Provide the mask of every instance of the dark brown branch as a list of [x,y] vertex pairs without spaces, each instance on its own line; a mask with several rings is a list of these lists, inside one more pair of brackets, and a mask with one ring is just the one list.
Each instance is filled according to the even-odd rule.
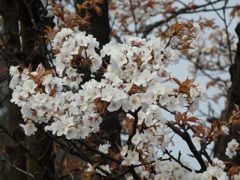
[[194,171],[192,169],[183,164],[180,160],[180,158],[176,159],[178,158],[176,158],[172,155],[170,154],[172,153],[167,150],[165,150],[164,153],[166,154],[172,159],[176,162],[182,167],[191,172]]
[[36,179],[34,175],[23,170],[12,164],[6,160],[4,159],[0,159],[0,163],[1,162],[12,168],[13,168],[18,171],[28,176],[29,177],[30,177],[35,180]]
[[129,169],[129,171],[132,175],[135,180],[140,180],[141,179],[136,172],[133,166],[130,166]]
[[[96,162],[89,158],[88,155],[85,154],[82,150],[82,149],[77,146],[75,146],[77,145],[72,142],[74,141],[69,141],[70,144],[73,145],[73,149],[74,148],[78,151],[76,152],[80,152],[82,155],[87,161],[88,162],[92,165],[95,165],[96,163]],[[97,167],[96,165],[96,169],[100,170],[102,172],[109,177],[113,176],[110,174],[110,173],[103,169],[98,165]]]
[[113,162],[118,163],[116,164],[121,164],[121,161],[110,156],[108,156],[108,155],[93,148],[86,143],[82,140],[78,140],[76,141],[83,145],[89,150],[98,154],[105,158],[106,158],[112,161]]
[[141,109],[142,108],[138,108],[135,112],[129,112],[134,118],[133,130],[128,139],[126,144],[129,145],[131,145],[131,141],[133,137],[136,133],[137,126],[138,120],[138,114],[137,116],[138,113]]
[[[64,151],[69,153],[77,157],[79,157],[84,161],[91,164],[92,165],[96,165],[95,162],[88,157],[88,155],[87,155],[71,141],[67,141],[68,144],[69,142],[69,146],[71,145],[71,147],[70,147],[66,146],[64,143],[60,142],[60,140],[53,135],[49,133],[47,133],[48,137],[52,139],[57,145],[58,143],[59,148],[63,149]],[[95,166],[97,167],[95,168],[99,170],[108,176],[109,177],[113,176],[108,172],[103,169],[98,165],[99,166]],[[77,150],[74,150],[75,149]]]
[[31,3],[33,3],[33,1],[32,1],[29,3],[26,2],[26,0],[22,0],[27,8],[28,13],[31,19],[31,23],[33,24],[33,27],[36,27],[36,23],[31,9]]
[[[205,3],[207,4],[204,4],[196,6],[194,10],[190,12],[188,7],[182,8],[177,11],[172,13],[172,15],[162,20],[158,21],[153,24],[149,25],[142,31],[143,33],[142,37],[145,38],[146,38],[148,34],[152,32],[153,29],[164,24],[177,17],[178,15],[183,14],[188,14],[202,12],[211,11],[207,9],[202,9],[200,8],[205,8],[210,5],[208,4],[210,3]],[[217,1],[213,1],[212,4],[215,4],[219,2],[219,0],[215,0]],[[199,11],[195,11],[198,9],[200,9]],[[215,9],[211,9],[212,12]]]
[[175,127],[171,122],[167,122],[166,125],[182,138],[187,144],[190,150],[199,163],[201,167],[201,169],[195,172],[199,172],[200,173],[206,171],[207,167],[201,155],[201,153],[199,153],[194,145],[188,132],[186,131],[182,132],[179,128]]

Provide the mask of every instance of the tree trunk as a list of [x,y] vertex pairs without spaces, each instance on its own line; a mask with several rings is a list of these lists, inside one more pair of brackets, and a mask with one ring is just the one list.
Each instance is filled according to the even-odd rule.
[[[16,4],[14,0],[0,0],[0,13],[3,18],[3,26],[4,28],[3,32],[5,33],[4,37],[4,41],[7,45],[7,49],[3,53],[10,59],[6,63],[7,66],[12,65],[16,65],[12,55],[16,52],[20,50],[19,27],[18,25],[17,10]],[[10,102],[11,97],[10,95],[6,102],[6,105],[8,109],[8,116],[6,120],[8,119],[8,124],[7,128],[16,140],[20,142],[24,140],[24,136],[22,132],[23,131],[19,131],[19,123],[22,118],[19,108],[14,104]],[[24,149],[13,141],[10,137],[7,145],[6,143],[6,150],[9,155],[11,164],[22,170],[26,170],[26,158]],[[10,168],[10,179],[26,180],[27,176],[14,168]],[[11,90],[8,90],[9,95],[11,92]]]
[[[24,63],[27,67],[30,63],[35,71],[40,63],[48,67],[48,64],[44,47],[45,46],[43,36],[43,23],[44,19],[41,20],[41,15],[43,18],[43,11],[40,9],[44,9],[44,8],[40,0],[18,0],[18,8],[19,18],[21,22],[21,32],[20,32],[22,40],[22,54],[24,58]],[[27,160],[27,168],[28,172],[34,175],[39,179],[45,180],[46,179],[50,180],[54,178],[54,160],[52,154],[52,147],[53,149],[52,141],[45,134],[44,130],[40,126],[35,134],[28,137],[26,143],[29,151],[33,156],[29,156]]]
[[[232,84],[230,90],[229,88],[228,97],[228,105],[223,116],[224,119],[228,122],[233,110],[235,110],[235,108],[234,104],[240,106],[240,23],[239,23],[236,28],[235,30],[237,34],[238,38],[237,48],[235,57],[234,62],[230,67],[229,71],[230,71],[231,78],[231,82]],[[230,159],[225,155],[227,145],[232,139],[236,139],[239,143],[240,142],[239,129],[240,131],[239,125],[234,125],[230,127],[229,134],[230,135],[221,136],[215,145],[214,149],[214,156],[224,161],[234,161]],[[238,154],[236,158],[234,158],[235,164],[236,162],[239,166],[240,164],[240,154]]]

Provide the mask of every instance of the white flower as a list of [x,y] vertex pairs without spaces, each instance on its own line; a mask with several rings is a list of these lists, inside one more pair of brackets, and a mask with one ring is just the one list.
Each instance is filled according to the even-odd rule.
[[[61,116],[60,117],[55,119],[55,122],[54,122],[46,129],[52,131],[54,135],[56,132],[58,137],[59,136],[66,135],[70,127],[74,125],[73,118],[74,117],[69,117],[65,115]],[[71,130],[69,133],[69,137],[74,133],[72,132],[71,131],[74,131],[72,130]]]
[[102,63],[102,61],[100,57],[97,53],[93,53],[95,54],[90,57],[90,58],[92,62],[91,68],[91,72],[93,72],[97,71],[100,67]]
[[65,63],[59,62],[56,66],[56,70],[60,77],[62,77],[62,74],[64,70],[66,67],[64,64]]
[[78,74],[77,73],[76,71],[78,70],[71,68],[73,67],[68,67],[65,72],[66,73],[68,77],[74,77]]
[[66,133],[66,137],[68,140],[71,139],[76,139],[78,136],[78,130],[74,127],[69,127]]
[[179,102],[178,98],[176,98],[173,96],[171,96],[168,101],[167,108],[171,111],[175,111],[178,107]]
[[105,77],[116,84],[121,83],[122,83],[122,81],[117,74],[111,72],[111,67],[113,66],[109,65],[107,69],[107,72],[105,73],[104,74]]
[[235,174],[232,178],[234,179],[232,180],[240,180],[240,172],[239,174]]
[[154,180],[164,180],[165,179],[162,174],[158,174],[154,176]]
[[79,125],[78,128],[78,134],[80,138],[84,139],[89,135],[90,131],[91,130],[87,127],[82,125]]
[[97,98],[101,97],[101,94],[99,89],[95,88],[96,89],[93,89],[89,92],[91,92],[91,99],[93,100]]
[[141,125],[142,124],[144,119],[145,119],[145,114],[141,109],[138,113],[138,125]]
[[199,92],[195,87],[191,87],[190,90],[190,95],[192,99],[196,99],[195,98],[199,97]]
[[151,70],[145,69],[144,70],[140,75],[135,77],[135,79],[133,79],[134,84],[139,85],[137,86],[141,85],[145,86],[145,82],[146,83],[152,79],[156,76],[156,72],[152,73],[149,71]]
[[124,160],[122,161],[122,165],[136,165],[140,164],[139,159],[139,155],[136,151],[128,150],[127,153],[127,157],[124,157]]
[[199,105],[199,100],[197,97],[192,103],[189,108],[189,112],[193,113],[194,112],[198,109]]
[[116,111],[121,107],[121,103],[119,101],[115,102],[116,101],[111,101],[111,102],[108,107],[107,110],[111,112]]
[[146,126],[148,127],[152,126],[155,122],[153,119],[153,114],[149,108],[145,114],[145,121],[144,121]]
[[19,77],[15,76],[13,76],[9,84],[9,87],[12,89],[14,89],[18,84],[20,80]]
[[104,101],[110,102],[113,96],[113,89],[109,88],[111,87],[105,87],[107,88],[103,88],[101,94],[101,99]]
[[146,90],[149,91],[150,91],[157,95],[163,95],[165,91],[165,87],[164,84],[160,83],[157,82],[157,83],[151,86]]
[[165,63],[164,61],[165,65],[166,67],[169,63],[174,62],[172,63],[177,63],[178,61],[178,52],[175,50],[171,48],[166,48],[164,55],[165,55],[170,62],[165,61]]
[[115,89],[117,88],[113,89],[112,93],[113,93],[112,101],[113,100],[114,101],[118,101],[126,99],[128,97],[124,91],[119,89]]
[[226,126],[224,124],[221,128],[222,132],[227,135],[229,135],[229,128]]
[[141,99],[139,95],[140,94],[135,94],[129,97],[129,105],[130,105],[132,110],[134,111],[141,106]]
[[134,136],[133,136],[131,140],[134,145],[138,145],[142,139],[140,134],[139,133],[138,129],[136,133]]
[[208,180],[212,180],[213,179],[211,174],[207,171],[205,171],[204,173],[203,171],[202,178],[201,180],[206,180],[204,179]]
[[163,106],[167,104],[169,99],[169,95],[166,93],[162,95],[161,94],[160,101],[161,105],[163,105]]
[[120,153],[122,157],[125,156],[128,150],[128,146],[126,144],[122,149]]
[[24,82],[23,86],[25,90],[31,93],[34,93],[35,91],[36,86],[37,88],[37,84],[34,84],[36,83],[32,80],[28,80]]
[[19,70],[18,71],[19,66],[11,66],[9,70],[9,74],[13,77],[14,76],[19,76],[20,75]]
[[104,144],[99,146],[99,151],[100,151],[106,154],[108,153],[108,148],[112,146],[111,145],[107,143]]
[[14,103],[19,105],[20,99],[21,99],[21,95],[20,95],[19,91],[15,90],[16,91],[13,91],[12,95],[12,99],[10,101]]
[[40,117],[44,116],[45,113],[47,113],[47,109],[48,110],[46,106],[42,105],[41,107],[37,109],[37,115]]
[[21,124],[19,125],[23,128],[26,135],[29,136],[33,134],[36,134],[34,133],[38,130],[37,129],[34,124],[35,123],[28,122],[30,123],[28,123],[24,125],[25,124]]

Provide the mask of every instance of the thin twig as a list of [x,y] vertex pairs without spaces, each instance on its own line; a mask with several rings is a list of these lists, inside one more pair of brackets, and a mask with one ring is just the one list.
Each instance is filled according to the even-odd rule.
[[0,159],[0,163],[1,162],[7,165],[12,168],[13,168],[18,171],[30,177],[35,180],[36,179],[34,175],[23,170],[12,164],[6,160],[4,159]]

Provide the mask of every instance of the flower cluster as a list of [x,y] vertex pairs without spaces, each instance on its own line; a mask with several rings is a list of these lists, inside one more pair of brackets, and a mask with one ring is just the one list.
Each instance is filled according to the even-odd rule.
[[62,78],[64,70],[67,78],[71,79],[71,77],[75,77],[77,76],[76,69],[73,68],[76,66],[76,63],[89,64],[92,72],[94,72],[99,69],[99,68],[102,63],[100,56],[96,53],[95,49],[99,47],[99,42],[97,42],[95,38],[94,39],[92,35],[86,35],[86,33],[84,32],[77,32],[68,28],[65,28],[58,32],[52,42],[53,49],[54,49],[57,54],[56,57],[56,69],[59,76]]
[[[193,80],[187,79],[182,82],[173,77],[168,69],[169,65],[178,63],[178,50],[170,47],[165,47],[159,38],[153,38],[149,40],[137,38],[130,39],[129,43],[114,45],[110,43],[104,46],[98,55],[97,51],[99,44],[93,37],[77,30],[67,29],[63,29],[58,32],[53,40],[53,47],[56,54],[55,66],[57,71],[47,70],[41,65],[33,72],[30,66],[27,70],[20,67],[11,67],[10,72],[12,79],[9,87],[13,89],[12,101],[20,107],[25,123],[20,125],[24,130],[26,135],[34,134],[37,129],[35,124],[43,124],[45,127],[45,131],[51,131],[54,135],[61,136],[66,136],[67,139],[84,139],[91,133],[97,133],[100,129],[100,125],[106,112],[115,112],[121,110],[126,118],[135,122],[135,132],[132,132],[127,141],[120,151],[119,157],[122,166],[136,166],[135,171],[144,178],[151,178],[150,171],[158,175],[154,178],[161,177],[180,179],[196,177],[196,172],[189,173],[177,163],[168,161],[163,162],[159,160],[158,152],[164,153],[169,144],[172,140],[170,129],[166,124],[167,120],[163,116],[162,110],[165,110],[173,114],[181,110],[185,112],[189,111],[193,112],[197,109],[199,101],[204,98],[205,89],[200,85],[194,84]],[[207,174],[199,175],[199,179],[207,177],[215,177],[220,178],[225,175],[220,161],[216,161],[216,163],[208,166]],[[106,155],[110,153],[109,148],[111,145],[107,143],[99,146],[98,150]],[[85,72],[78,67],[89,68],[92,79],[84,81]],[[102,66],[102,58],[109,56],[109,63],[104,70]],[[95,75],[101,67],[102,78],[98,81],[94,79]],[[108,172],[111,172],[108,165],[102,165],[101,168]],[[186,120],[197,123],[193,118],[185,116]],[[197,24],[194,28],[198,29]]]
[[232,141],[228,143],[228,147],[226,149],[226,153],[225,153],[229,158],[233,158],[233,156],[236,156],[239,146],[239,143],[235,140],[237,139],[233,139]]
[[97,97],[87,98],[93,95],[84,89],[79,89],[83,74],[78,73],[78,65],[86,65],[93,72],[100,68],[101,62],[100,56],[95,51],[99,44],[91,35],[87,35],[83,32],[79,32],[77,33],[70,29],[62,29],[55,37],[53,41],[53,47],[56,53],[56,74],[49,70],[47,70],[40,64],[37,70],[32,72],[31,68],[27,69],[21,69],[21,67],[10,67],[10,74],[12,78],[10,86],[13,90],[12,101],[21,107],[21,112],[25,121],[27,124],[21,125],[24,129],[26,134],[29,135],[33,134],[36,130],[34,123],[45,123],[47,124],[45,128],[46,131],[51,131],[58,136],[65,135],[67,139],[84,138],[92,132],[97,132],[102,119],[100,115],[93,110],[94,106],[93,100]]
[[180,166],[178,163],[174,162],[167,162],[169,161],[164,162],[158,161],[156,164],[158,174],[155,177],[155,179],[180,179],[192,179],[196,180],[211,179],[215,178],[219,179],[224,180],[228,179],[225,172],[223,170],[225,166],[222,161],[221,161],[216,158],[214,158],[213,161],[213,165],[210,165],[204,173],[202,173],[190,172]]

